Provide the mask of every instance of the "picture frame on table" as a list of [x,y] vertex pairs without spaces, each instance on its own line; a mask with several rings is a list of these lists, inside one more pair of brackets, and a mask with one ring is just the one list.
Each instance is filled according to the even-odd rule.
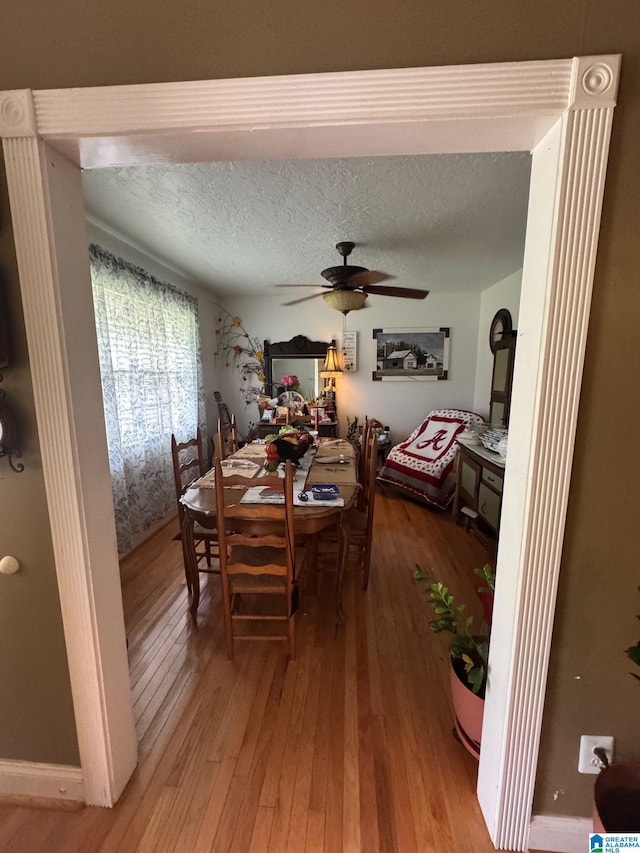
[[314,424],[318,424],[325,416],[326,409],[324,406],[310,405],[308,407],[309,413]]
[[448,379],[450,344],[450,327],[426,327],[424,328],[405,328],[373,329],[374,356],[376,368],[372,373],[372,381],[440,381]]

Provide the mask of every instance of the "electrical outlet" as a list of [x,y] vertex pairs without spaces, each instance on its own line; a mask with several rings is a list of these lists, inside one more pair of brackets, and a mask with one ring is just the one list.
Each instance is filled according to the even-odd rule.
[[614,738],[610,736],[604,736],[582,735],[580,741],[578,772],[585,774],[598,774],[602,768],[602,764],[594,752],[594,749],[599,747],[605,751],[609,763],[613,763]]

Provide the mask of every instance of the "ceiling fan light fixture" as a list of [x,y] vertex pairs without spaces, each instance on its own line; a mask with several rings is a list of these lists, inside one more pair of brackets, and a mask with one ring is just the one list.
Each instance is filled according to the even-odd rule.
[[348,312],[361,309],[364,305],[367,298],[367,294],[361,291],[349,290],[333,290],[323,295],[324,301],[332,308],[346,315]]

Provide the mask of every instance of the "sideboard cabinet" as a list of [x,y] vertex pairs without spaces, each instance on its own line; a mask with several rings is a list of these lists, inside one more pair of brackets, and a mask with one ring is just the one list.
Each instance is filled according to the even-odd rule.
[[456,488],[453,511],[456,520],[462,508],[467,507],[476,512],[480,520],[497,536],[499,531],[505,463],[501,456],[479,445],[472,445],[465,443],[464,439],[458,439],[457,471]]
[[[254,424],[246,437],[246,441],[252,441],[256,439],[262,439],[271,434],[277,433],[284,424],[284,419],[282,422],[272,421],[270,422],[260,421]],[[317,429],[319,437],[338,438],[338,422],[334,420],[328,423],[318,423]],[[307,417],[298,419],[296,421],[305,423],[309,429],[315,427],[312,419]]]

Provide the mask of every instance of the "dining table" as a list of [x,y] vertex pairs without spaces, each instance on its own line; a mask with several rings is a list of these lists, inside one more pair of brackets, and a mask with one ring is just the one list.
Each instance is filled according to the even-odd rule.
[[[294,523],[296,536],[304,536],[308,573],[315,579],[317,569],[318,539],[322,532],[337,527],[340,535],[343,514],[354,506],[361,486],[358,481],[357,451],[349,441],[342,439],[326,439],[319,438],[294,467]],[[191,484],[180,499],[184,508],[181,535],[185,568],[189,581],[190,597],[189,608],[193,622],[197,625],[197,614],[200,597],[199,571],[195,549],[194,528],[196,524],[207,529],[216,529],[215,473],[212,469]],[[251,518],[256,516],[256,506],[265,504],[259,486],[260,477],[267,473],[266,442],[257,440],[244,446],[221,462],[223,475],[240,475],[246,477],[247,485],[224,488],[225,509],[231,509],[231,517]],[[341,548],[338,547],[336,571],[336,614],[341,623],[344,618],[342,603],[342,583],[344,572],[344,560],[340,561]],[[328,484],[337,486],[337,495],[328,500],[322,490],[314,491],[312,487]]]

